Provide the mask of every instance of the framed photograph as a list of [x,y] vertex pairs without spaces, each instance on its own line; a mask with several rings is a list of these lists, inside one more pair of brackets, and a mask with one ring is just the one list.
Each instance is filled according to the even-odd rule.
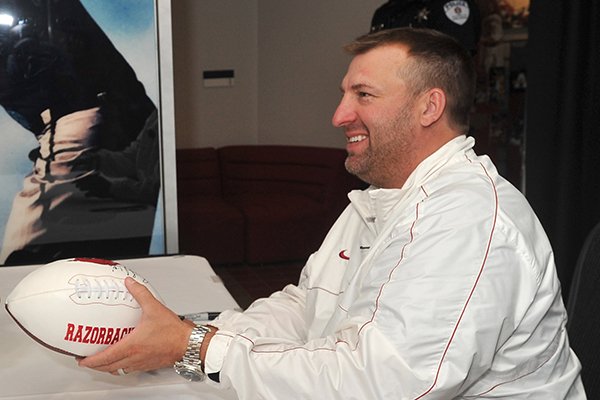
[[2,137],[0,164],[0,265],[37,264],[68,257],[123,258],[177,253],[177,223],[174,112],[170,0],[0,0],[0,130]]

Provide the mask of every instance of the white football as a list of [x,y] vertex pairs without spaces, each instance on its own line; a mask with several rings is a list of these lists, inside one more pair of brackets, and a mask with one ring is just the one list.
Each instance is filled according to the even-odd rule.
[[35,340],[49,348],[64,354],[79,356],[87,356],[95,353],[116,342],[132,331],[141,318],[142,311],[140,306],[123,284],[126,277],[131,277],[143,284],[160,300],[159,295],[144,278],[125,266],[110,260],[83,258],[73,258],[55,261],[40,267],[23,278],[6,299],[5,306],[8,312],[20,327]]

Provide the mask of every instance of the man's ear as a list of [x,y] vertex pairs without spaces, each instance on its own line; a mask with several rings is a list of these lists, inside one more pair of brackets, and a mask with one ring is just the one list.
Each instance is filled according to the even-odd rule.
[[422,101],[423,106],[420,118],[421,126],[428,127],[441,119],[446,107],[446,96],[443,90],[436,88],[432,88],[423,94]]

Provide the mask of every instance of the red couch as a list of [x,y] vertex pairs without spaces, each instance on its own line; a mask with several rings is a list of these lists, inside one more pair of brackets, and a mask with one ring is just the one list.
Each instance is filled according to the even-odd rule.
[[177,150],[177,162],[179,245],[182,253],[203,255],[213,264],[243,263],[269,263],[305,259],[317,249],[331,225],[348,203],[347,194],[352,189],[365,187],[364,183],[346,172],[344,167],[345,151],[340,149],[299,146],[247,145],[218,148],[184,149]]

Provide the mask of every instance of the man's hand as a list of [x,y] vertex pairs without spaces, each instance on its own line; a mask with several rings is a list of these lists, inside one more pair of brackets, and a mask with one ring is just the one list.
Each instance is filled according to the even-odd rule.
[[181,321],[179,317],[156,299],[146,287],[131,278],[126,278],[125,285],[129,291],[142,307],[142,319],[133,331],[118,342],[97,354],[78,360],[79,366],[86,367],[114,374],[120,369],[126,373],[137,371],[149,371],[173,365],[177,361],[183,358],[192,329],[192,324]]

